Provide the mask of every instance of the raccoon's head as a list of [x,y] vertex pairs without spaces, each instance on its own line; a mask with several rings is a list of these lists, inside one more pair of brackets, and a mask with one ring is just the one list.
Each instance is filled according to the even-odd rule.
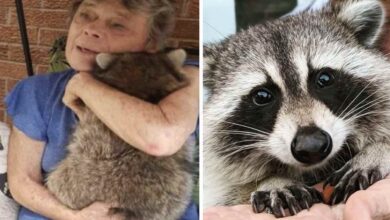
[[183,64],[186,56],[185,50],[177,49],[166,54],[164,53],[157,53],[153,54],[149,53],[132,53],[112,54],[102,53],[97,55],[96,60],[96,65],[93,72],[94,77],[103,82],[123,92],[137,97],[147,101],[155,103],[170,93],[186,85],[187,81],[183,74],[178,71]]
[[390,66],[385,57],[374,49],[384,21],[384,10],[380,2],[375,0],[345,0],[330,4],[321,11],[310,11],[257,25],[228,38],[217,44],[205,46],[205,84],[209,95],[205,108],[204,121],[210,134],[204,134],[207,139],[205,149],[211,143],[213,151],[233,164],[258,163],[259,167],[265,164],[264,156],[285,165],[302,170],[311,170],[325,167],[335,161],[344,160],[345,153],[351,156],[371,141],[383,139],[389,131],[387,111],[389,95],[385,90],[390,86],[389,76]]

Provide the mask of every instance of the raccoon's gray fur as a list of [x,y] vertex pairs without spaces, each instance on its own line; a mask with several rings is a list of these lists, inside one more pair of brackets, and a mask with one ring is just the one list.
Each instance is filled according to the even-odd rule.
[[255,212],[268,211],[279,217],[284,215],[284,207],[294,214],[322,200],[322,196],[311,185],[323,181],[336,187],[329,203],[334,204],[345,201],[355,191],[366,188],[390,173],[390,64],[388,59],[375,49],[384,21],[384,9],[380,2],[375,0],[347,0],[330,3],[320,11],[309,11],[254,26],[222,41],[205,47],[204,83],[209,94],[204,110],[204,206],[251,203]]
[[[73,209],[79,210],[96,201],[100,201],[115,205],[112,212],[125,214],[127,219],[147,220],[168,219],[178,219],[183,213],[189,202],[192,186],[192,179],[188,167],[192,159],[191,147],[184,145],[180,151],[170,157],[156,157],[145,154],[125,142],[116,135],[87,108],[86,117],[78,125],[68,146],[68,155],[49,175],[47,179],[48,189],[64,204]],[[110,85],[123,92],[141,98],[146,101],[156,103],[165,96],[187,84],[186,78],[176,70],[184,62],[185,54],[184,50],[176,50],[167,55],[162,53],[155,54],[137,53],[130,53],[118,55],[102,54],[97,55],[97,62],[103,69],[99,67],[93,73],[95,78]]]

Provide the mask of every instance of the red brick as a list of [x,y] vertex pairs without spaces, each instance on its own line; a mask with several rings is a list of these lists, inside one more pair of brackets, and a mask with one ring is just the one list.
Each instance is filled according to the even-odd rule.
[[179,17],[186,18],[190,18],[199,19],[199,0],[181,0],[183,1],[179,1],[177,5],[177,16]]
[[66,36],[67,35],[67,31],[64,29],[65,30],[51,29],[40,29],[39,32],[38,37],[39,35],[38,44],[40,45],[44,45],[49,46],[51,47],[56,39],[62,36]]
[[7,20],[8,12],[8,8],[6,8],[0,7],[0,24],[6,24]]
[[[26,24],[28,26],[40,27],[59,28],[67,28],[67,24],[68,12],[65,10],[57,10],[53,11],[49,10],[31,9],[24,9]],[[16,11],[12,9],[11,14],[11,25],[17,25],[18,20],[17,22]]]
[[[46,47],[44,47],[30,46],[30,52],[33,64],[48,64],[49,62],[49,54],[50,48]],[[9,46],[9,59],[10,61],[19,62],[25,62],[24,52],[22,46],[18,46],[14,45],[16,46]]]
[[42,0],[42,8],[47,9],[67,9],[69,8],[72,1],[70,0],[52,1],[54,0]]
[[199,20],[199,0],[191,0],[188,9],[187,7],[188,12],[187,10],[187,15],[186,17],[197,19]]
[[7,93],[11,91],[14,87],[20,80],[11,79],[7,78],[6,85],[6,89]]
[[[20,33],[19,31],[19,27],[16,26],[0,25],[0,42],[13,43],[21,43]],[[36,44],[37,40],[37,28],[27,28],[27,32],[30,44]]]
[[0,109],[0,120],[3,122],[5,122],[5,109],[3,108],[4,109]]
[[[41,5],[41,0],[27,0],[23,1],[22,0],[23,6],[23,8],[39,8]],[[1,6],[4,7],[16,7],[15,0],[1,0]]]
[[6,79],[0,79],[0,99],[1,97],[0,105],[0,109],[3,109],[4,107],[4,102],[2,100],[4,99],[6,92]]
[[176,15],[178,17],[184,17],[186,13],[187,10],[186,10],[189,4],[188,5],[189,1],[190,0],[177,0],[175,5]]
[[172,37],[177,38],[184,38],[194,40],[198,40],[199,38],[199,23],[197,20],[177,19],[175,30]]
[[199,50],[199,41],[191,41],[183,40],[179,40],[179,44],[178,47],[182,48],[186,48],[197,49]]
[[0,60],[8,60],[9,58],[9,52],[8,45],[6,44],[0,44]]
[[0,77],[8,77],[14,79],[22,79],[26,77],[27,76],[27,72],[26,65],[23,63],[18,63],[6,61],[0,61]]
[[49,66],[47,65],[37,65],[35,72],[37,74],[43,74],[48,72]]
[[12,119],[5,113],[4,123],[5,121],[7,123],[9,127],[12,127]]

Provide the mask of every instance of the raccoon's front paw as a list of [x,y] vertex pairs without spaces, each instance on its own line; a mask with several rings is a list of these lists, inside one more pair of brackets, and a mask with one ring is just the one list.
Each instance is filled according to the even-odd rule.
[[251,194],[251,202],[254,213],[259,213],[264,211],[275,215],[275,217],[282,217],[286,216],[284,209],[288,208],[291,215],[295,215],[303,209],[307,209],[311,207],[314,203],[322,203],[323,199],[321,194],[315,189],[311,187],[304,185],[291,185],[293,186],[283,187],[285,188],[268,191],[256,191]]
[[350,195],[359,190],[366,190],[369,186],[382,179],[384,175],[383,176],[381,172],[378,168],[362,169],[351,169],[351,164],[350,162],[330,176],[324,183],[324,189],[328,185],[333,186],[334,190],[329,200],[329,204],[332,205],[337,204],[341,202],[346,202]]

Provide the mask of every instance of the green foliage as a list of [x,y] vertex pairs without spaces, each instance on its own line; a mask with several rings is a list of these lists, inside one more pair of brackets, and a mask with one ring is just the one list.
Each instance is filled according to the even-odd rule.
[[49,72],[59,72],[67,69],[71,67],[69,65],[67,62],[65,56],[65,52],[66,38],[67,37],[63,36],[56,39],[50,52]]

